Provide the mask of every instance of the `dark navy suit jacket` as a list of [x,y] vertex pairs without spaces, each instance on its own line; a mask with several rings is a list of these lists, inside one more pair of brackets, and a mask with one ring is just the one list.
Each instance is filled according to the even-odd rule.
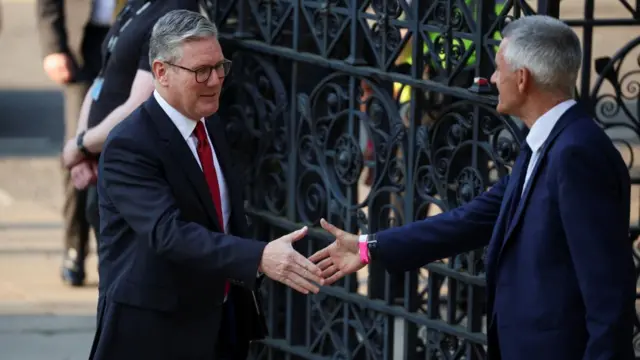
[[559,119],[541,150],[541,154],[517,208],[511,209],[513,197],[518,191],[517,180],[526,169],[524,156],[518,157],[511,175],[504,177],[489,190],[463,206],[424,220],[378,233],[378,258],[388,269],[398,271],[414,269],[436,260],[489,245],[486,258],[489,326],[488,341],[490,359],[517,360],[633,360],[632,338],[635,309],[635,277],[629,233],[630,181],[628,171],[619,153],[607,136],[588,115],[575,104]]
[[230,297],[235,309],[235,341],[240,353],[237,358],[245,358],[250,340],[263,338],[266,332],[257,295],[257,271],[266,243],[247,239],[247,223],[243,207],[242,182],[230,156],[230,149],[224,137],[223,125],[215,115],[205,122],[227,183],[231,210],[229,222],[230,233],[238,236],[224,234],[218,227],[217,215],[202,171],[183,137],[152,95],[148,100],[110,133],[100,159],[98,188],[100,212],[99,268],[100,294],[98,309],[98,326],[90,358],[97,360],[136,360],[215,359],[219,332],[227,340],[232,329],[220,328],[223,315],[224,283],[231,278],[234,285]]

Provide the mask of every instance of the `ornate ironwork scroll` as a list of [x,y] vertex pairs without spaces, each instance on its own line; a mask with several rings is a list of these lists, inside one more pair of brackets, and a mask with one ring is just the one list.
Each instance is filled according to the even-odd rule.
[[[501,176],[509,172],[523,139],[520,121],[496,113],[494,95],[480,95],[469,89],[474,77],[491,77],[501,30],[509,20],[535,12],[524,0],[360,0],[207,0],[208,12],[218,25],[225,55],[233,59],[233,69],[225,84],[220,109],[239,166],[244,172],[247,206],[256,235],[275,237],[304,224],[316,229],[321,217],[354,233],[374,231],[400,225],[458,207],[487,189]],[[268,281],[264,290],[271,337],[252,348],[252,358],[362,359],[413,358],[474,360],[486,358],[483,248],[406,273],[392,275],[373,265],[365,272],[350,276],[316,296],[305,297],[275,283]],[[611,58],[594,63],[600,77],[590,96],[605,127],[630,126],[637,137],[638,108],[629,107],[623,96],[631,97],[632,106],[637,106],[637,82],[625,85],[617,64],[637,45],[637,40]],[[306,255],[324,246],[329,240],[323,231],[312,230],[307,241],[296,246]],[[603,91],[613,88],[613,105],[607,105]],[[625,114],[625,126],[607,115]]]

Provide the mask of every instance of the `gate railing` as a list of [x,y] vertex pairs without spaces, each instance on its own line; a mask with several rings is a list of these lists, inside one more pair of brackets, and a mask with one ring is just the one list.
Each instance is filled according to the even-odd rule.
[[[606,55],[611,58],[593,61],[596,29],[600,24],[639,25],[639,13],[624,1],[610,0],[632,16],[628,19],[593,19],[595,0],[539,0],[538,4],[516,0],[220,0],[207,2],[208,12],[218,26],[225,56],[233,60],[232,73],[226,80],[220,109],[239,169],[244,169],[246,204],[256,236],[273,238],[307,224],[314,228],[307,239],[297,244],[299,251],[308,255],[331,241],[317,226],[321,217],[349,231],[368,233],[418,220],[466,203],[509,172],[524,137],[521,121],[495,112],[496,95],[472,84],[474,78],[489,78],[494,69],[494,58],[504,24],[512,19],[540,11],[561,17],[584,6],[584,19],[567,21],[584,29],[585,65],[576,95],[619,142],[634,175],[633,151],[640,141],[638,117],[638,80],[627,82],[640,71],[640,63],[618,66],[640,49],[635,37]],[[359,359],[486,359],[483,248],[405,273],[391,274],[374,265],[313,296],[303,296],[270,281],[263,288],[271,337],[252,348],[252,358]],[[635,217],[640,208],[635,190]]]

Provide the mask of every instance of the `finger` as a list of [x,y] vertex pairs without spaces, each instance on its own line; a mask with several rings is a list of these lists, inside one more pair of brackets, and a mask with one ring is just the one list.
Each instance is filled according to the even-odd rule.
[[298,268],[295,272],[302,275],[307,278],[322,284],[322,279],[321,275],[322,273],[321,269],[299,253],[295,252],[293,260],[294,260],[294,265]]
[[297,285],[296,283],[289,279],[285,279],[282,283],[291,288],[301,293],[306,295],[309,291]]
[[70,76],[69,72],[65,71],[64,69],[58,68],[55,71],[54,78],[57,83],[64,83],[68,81],[70,77]]
[[76,171],[72,171],[71,174],[71,179],[75,186],[81,182],[81,174],[80,174]]
[[80,182],[84,184],[88,183],[88,182],[90,178],[90,174],[89,174],[85,171],[83,171],[79,176],[78,178]]
[[308,280],[313,281],[321,285],[324,283],[324,279],[322,276],[322,271],[316,266],[314,264],[312,270],[297,262],[295,262],[292,267],[290,271]]
[[301,239],[305,237],[307,233],[308,229],[306,225],[304,227],[296,231],[286,235],[280,239],[292,243]]
[[65,153],[62,158],[63,160],[64,166],[68,168],[72,168],[79,164],[79,162],[71,156]]
[[77,181],[73,183],[75,188],[78,190],[82,190],[86,187],[84,183],[80,181]]
[[339,268],[333,264],[324,270],[322,275],[325,280],[325,286],[327,281],[327,280],[337,272],[339,271]]
[[325,280],[321,272],[317,275],[312,273],[305,269],[299,267],[299,268],[294,269],[293,272],[294,273],[309,282],[312,282],[321,286],[324,285]]
[[71,73],[66,63],[64,66],[61,66],[57,68],[57,70],[58,76],[61,81],[67,81],[70,79],[71,75]]
[[330,258],[326,258],[317,264],[318,268],[324,272],[328,267],[334,265],[333,262],[334,261]]
[[92,171],[89,169],[88,168],[85,174],[87,181],[90,181],[93,177],[94,176]]
[[299,287],[307,291],[308,292],[312,292],[316,295],[319,291],[319,286],[316,285],[305,279],[299,275],[293,272],[288,274],[288,279]]
[[325,286],[331,285],[339,280],[344,277],[344,273],[340,270],[325,280]]
[[315,263],[316,263],[329,257],[330,255],[328,247],[325,247],[325,248],[318,251],[312,255],[308,258],[310,262]]
[[333,236],[337,238],[341,236],[343,231],[339,229],[333,225],[329,223],[323,218],[322,218],[320,222],[321,225],[323,229],[324,229],[333,235]]
[[86,183],[86,177],[84,174],[80,173],[79,173],[74,177],[73,181],[76,188],[81,189]]
[[79,190],[81,189],[81,185],[82,185],[80,181],[76,179],[72,179],[72,184],[73,182],[74,188],[75,188]]

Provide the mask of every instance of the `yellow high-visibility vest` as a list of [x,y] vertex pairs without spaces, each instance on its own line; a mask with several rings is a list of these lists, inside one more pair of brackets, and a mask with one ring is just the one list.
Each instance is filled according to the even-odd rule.
[[[411,86],[404,86],[400,83],[394,83],[394,91],[397,92],[402,91],[399,97],[400,103],[405,103],[411,100]],[[463,39],[453,39],[451,47],[455,47],[458,46],[463,49],[468,49],[474,45],[473,40]],[[412,65],[411,47],[407,47],[403,53],[406,53],[402,62]],[[476,60],[476,51],[474,50],[464,66],[472,66]],[[441,62],[441,68],[446,69],[446,54],[442,51],[438,56]],[[499,16],[504,8],[505,4],[496,4],[495,9],[495,13]],[[429,33],[429,37],[432,42],[435,42],[440,35],[439,33]],[[495,31],[493,38],[496,40],[501,40],[502,38],[500,31]],[[424,44],[423,51],[426,55],[428,51],[428,45]],[[497,51],[498,47],[496,45],[495,50]],[[468,5],[470,0],[466,0]]]
[[115,20],[117,16],[124,7],[128,2],[128,0],[114,0],[116,1],[114,10],[113,15],[113,20]]

